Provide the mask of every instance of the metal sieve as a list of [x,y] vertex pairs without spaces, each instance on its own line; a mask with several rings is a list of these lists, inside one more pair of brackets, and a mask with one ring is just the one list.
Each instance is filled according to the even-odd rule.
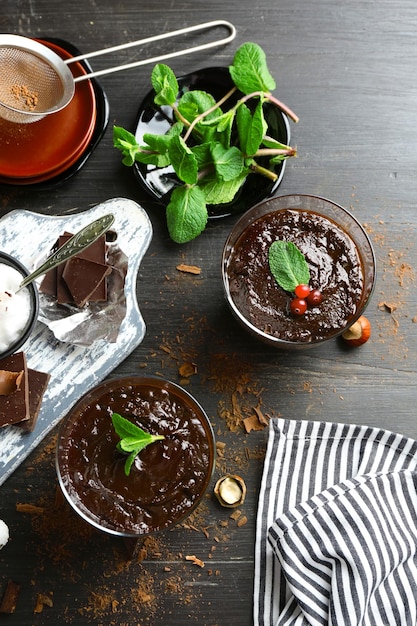
[[[2,79],[0,83],[0,117],[14,123],[30,123],[41,119],[47,115],[57,112],[69,104],[75,92],[75,84],[80,81],[124,70],[207,49],[230,42],[236,37],[236,29],[230,22],[222,20],[208,22],[88,53],[64,60],[46,46],[27,37],[9,34],[0,35],[0,65],[2,69]],[[69,67],[71,63],[82,61],[97,56],[201,30],[211,29],[217,27],[224,27],[230,32],[227,37],[162,55],[108,68],[74,77]]]

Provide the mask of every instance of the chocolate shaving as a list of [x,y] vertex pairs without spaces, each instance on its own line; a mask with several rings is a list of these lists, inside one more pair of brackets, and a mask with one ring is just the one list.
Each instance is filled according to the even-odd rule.
[[198,275],[202,272],[200,267],[186,264],[180,264],[176,266],[177,270],[182,272],[189,273],[196,275]]
[[194,555],[186,555],[185,558],[187,561],[191,561],[194,564],[202,568],[205,566],[205,563],[200,559]]
[[17,605],[17,602],[20,591],[20,585],[13,581],[14,580],[9,579],[0,605],[0,613],[10,614],[14,613]]

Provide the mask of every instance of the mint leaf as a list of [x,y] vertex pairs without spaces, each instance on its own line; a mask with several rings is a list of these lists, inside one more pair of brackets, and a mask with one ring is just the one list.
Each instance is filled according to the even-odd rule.
[[162,64],[157,64],[154,68],[151,75],[151,82],[155,92],[154,103],[160,106],[167,105],[174,105],[176,102],[179,90],[178,82],[174,73],[169,66]]
[[269,263],[270,269],[277,283],[286,291],[293,292],[299,284],[308,284],[310,281],[310,271],[306,260],[303,254],[293,242],[278,240],[271,244],[269,251]]
[[213,157],[211,151],[211,142],[206,142],[192,147],[191,149],[196,158],[199,171],[204,170],[210,170],[214,171]]
[[197,159],[185,142],[181,136],[175,136],[170,142],[168,151],[171,163],[179,179],[184,182],[191,185],[195,184],[198,179],[198,172]]
[[268,136],[264,135],[262,142],[263,145],[268,148],[275,149],[282,149],[287,150],[291,149],[291,147],[280,142]]
[[211,152],[216,172],[221,180],[227,182],[237,177],[242,173],[244,166],[244,161],[242,153],[237,147],[233,147],[226,149],[220,143],[216,143],[211,148]]
[[117,413],[113,413],[111,417],[113,426],[116,434],[121,438],[117,445],[117,450],[128,455],[126,460],[124,469],[126,475],[129,475],[131,467],[137,455],[148,445],[156,441],[164,439],[163,435],[153,435],[145,431],[138,426]]
[[235,84],[240,91],[245,94],[249,94],[253,92],[262,91],[268,92],[274,90],[276,86],[275,81],[268,70],[265,53],[259,45],[249,42],[242,45],[236,52],[233,60],[233,64],[229,67],[229,71]]
[[178,136],[182,133],[184,126],[182,122],[177,122],[170,127],[170,129],[163,135],[158,135],[146,133],[143,136],[143,140],[150,148],[163,154],[167,151],[171,140],[174,136]]
[[262,142],[267,129],[267,124],[266,124],[263,112],[262,101],[260,101],[252,115],[251,110],[243,103],[239,108],[236,117],[239,138],[241,149],[245,155],[250,156],[255,155]]
[[214,205],[219,204],[224,204],[232,201],[245,181],[248,171],[245,169],[238,177],[230,181],[226,182],[215,179],[204,179],[204,182],[200,183],[200,187],[204,193],[206,204],[210,204]]
[[[192,90],[194,91],[189,91],[183,94],[178,104],[178,109],[183,116],[190,122],[192,122],[194,118],[202,113],[204,113],[216,105],[216,101],[212,95],[206,92],[198,90]],[[217,108],[213,111],[206,115],[205,119],[213,120],[214,119],[221,115],[221,110]]]
[[174,189],[171,195],[170,201],[166,210],[167,225],[170,236],[176,243],[185,243],[197,237],[205,229],[208,217],[204,192],[198,186],[182,186]]
[[133,134],[121,127],[115,126],[113,128],[113,146],[121,151],[123,155],[122,163],[128,166],[132,166],[135,161],[136,155],[140,149],[135,137]]

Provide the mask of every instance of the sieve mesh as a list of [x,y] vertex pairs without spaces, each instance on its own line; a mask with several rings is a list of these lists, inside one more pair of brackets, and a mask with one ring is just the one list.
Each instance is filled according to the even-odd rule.
[[43,114],[55,106],[63,96],[64,90],[60,76],[50,64],[33,53],[16,48],[8,47],[1,47],[0,52],[0,65],[2,69],[2,79],[0,83],[0,104],[24,113]]

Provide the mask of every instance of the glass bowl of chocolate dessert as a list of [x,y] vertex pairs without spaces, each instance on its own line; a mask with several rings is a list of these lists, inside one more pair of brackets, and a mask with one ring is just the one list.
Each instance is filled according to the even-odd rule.
[[[222,258],[222,277],[226,300],[235,318],[253,336],[272,346],[287,349],[301,349],[319,345],[340,335],[362,315],[372,294],[376,277],[375,257],[371,241],[363,227],[352,214],[338,204],[321,197],[297,194],[272,198],[254,206],[237,221],[224,246]],[[308,279],[304,279],[294,291],[278,282],[271,265],[271,252],[275,246],[285,250],[284,256],[280,255],[281,269],[291,273],[300,256],[308,272]],[[295,251],[297,259],[288,256],[287,250]],[[300,288],[303,293],[296,295]],[[297,306],[302,299],[302,306]]]
[[32,332],[38,318],[39,306],[39,296],[35,285],[31,283],[23,289],[19,289],[20,284],[29,273],[28,269],[18,260],[5,252],[0,252],[0,359],[8,356],[19,350],[27,340]]
[[[213,429],[207,416],[197,401],[181,387],[165,379],[150,376],[121,378],[106,381],[87,393],[75,406],[61,424],[57,444],[56,464],[59,483],[65,497],[76,512],[94,527],[109,534],[126,538],[136,538],[172,527],[189,515],[202,499],[210,483],[215,464],[215,445]],[[115,428],[113,421],[115,413],[156,440],[130,459],[131,465],[127,467],[128,454],[120,450],[121,439]]]

